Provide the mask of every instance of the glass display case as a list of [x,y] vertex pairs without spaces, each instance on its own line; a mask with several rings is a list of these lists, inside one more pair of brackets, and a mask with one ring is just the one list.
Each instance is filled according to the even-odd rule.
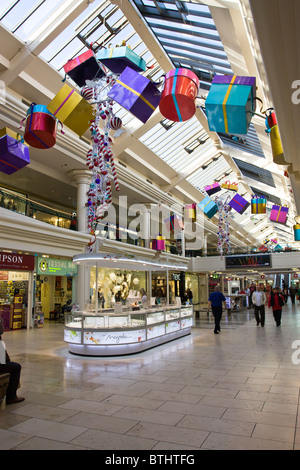
[[151,309],[145,309],[137,311],[129,310],[124,309],[124,313],[115,313],[111,310],[104,310],[95,314],[94,311],[72,312],[65,317],[64,339],[69,345],[69,351],[75,354],[95,356],[103,356],[128,354],[138,352],[174,339],[191,333],[191,328],[193,325],[193,306],[184,306],[180,307],[162,307]]

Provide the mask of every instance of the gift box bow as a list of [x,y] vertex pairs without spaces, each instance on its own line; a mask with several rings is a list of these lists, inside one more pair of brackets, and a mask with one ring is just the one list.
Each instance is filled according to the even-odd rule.
[[222,188],[224,189],[228,189],[237,191],[238,189],[238,183],[231,183],[230,181],[226,181],[222,184]]

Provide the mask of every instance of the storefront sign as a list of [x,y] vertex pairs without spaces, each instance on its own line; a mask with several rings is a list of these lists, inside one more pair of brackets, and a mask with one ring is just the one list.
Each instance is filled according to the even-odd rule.
[[13,270],[34,271],[34,256],[30,255],[26,255],[13,253],[0,252],[0,270]]
[[37,274],[42,275],[50,275],[69,276],[77,274],[77,265],[73,263],[73,262],[69,260],[50,258],[39,257],[37,267]]

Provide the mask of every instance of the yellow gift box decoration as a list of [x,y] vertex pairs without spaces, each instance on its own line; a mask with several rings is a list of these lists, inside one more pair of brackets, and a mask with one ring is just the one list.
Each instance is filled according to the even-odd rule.
[[189,204],[185,205],[184,210],[184,215],[186,219],[191,219],[192,221],[196,221],[197,214],[196,213],[196,203],[192,203],[194,204]]
[[237,191],[238,191],[238,184],[236,183],[231,183],[228,181],[227,181],[220,186],[224,189],[230,190]]
[[80,95],[72,88],[65,84],[54,98],[48,105],[47,108],[58,120],[62,122],[73,131],[80,136],[83,135],[88,128],[92,119],[93,121],[93,107]]

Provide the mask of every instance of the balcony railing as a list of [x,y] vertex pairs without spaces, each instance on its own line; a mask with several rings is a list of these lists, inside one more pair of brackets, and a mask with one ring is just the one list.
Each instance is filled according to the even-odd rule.
[[0,188],[0,207],[16,212],[49,224],[68,229],[73,228],[71,224],[72,218],[72,214],[64,211],[55,209],[31,199],[24,195],[17,194],[13,191]]
[[[72,213],[57,209],[38,202],[20,194],[0,187],[0,206],[12,211],[16,212],[49,224],[68,229],[74,229]],[[97,227],[98,235],[109,240],[124,242],[133,245],[142,247],[146,246],[145,240],[139,237],[139,233],[124,227],[107,222],[105,224],[100,222]],[[205,251],[204,249],[196,250],[185,250],[185,257],[219,256],[219,253],[216,247],[208,247]],[[165,252],[178,255],[182,255],[182,248],[180,240],[171,240],[165,239]],[[299,251],[299,249],[290,246],[286,244],[280,244],[281,248],[277,247],[274,245],[266,245],[267,249],[266,253],[276,253],[294,251]],[[259,247],[234,247],[229,254],[236,255],[260,253]]]

